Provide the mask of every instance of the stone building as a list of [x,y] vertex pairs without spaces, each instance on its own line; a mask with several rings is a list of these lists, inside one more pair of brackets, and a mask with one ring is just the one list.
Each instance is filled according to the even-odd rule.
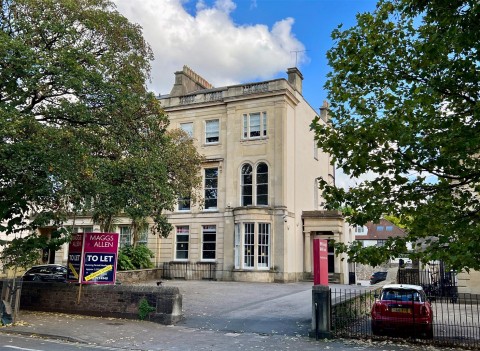
[[[200,206],[190,204],[189,199],[179,199],[177,209],[167,215],[174,229],[167,239],[147,234],[144,239],[155,254],[155,266],[164,268],[171,276],[192,279],[213,278],[227,280],[274,282],[298,281],[310,277],[312,270],[312,239],[317,238],[353,241],[353,233],[345,223],[340,213],[322,211],[322,198],[315,180],[320,176],[334,183],[334,169],[328,156],[317,148],[310,125],[315,116],[319,115],[324,124],[328,122],[327,103],[316,112],[302,96],[302,73],[296,68],[287,69],[287,78],[215,88],[187,66],[175,73],[175,83],[170,93],[158,97],[171,122],[170,128],[181,128],[193,137],[199,152],[206,157],[202,167],[204,203]],[[348,282],[348,264],[331,251],[329,258],[329,269],[332,279],[342,283]],[[131,238],[128,218],[118,218],[117,223],[122,242],[127,243]],[[86,231],[99,229],[87,218],[76,218],[77,224]]]

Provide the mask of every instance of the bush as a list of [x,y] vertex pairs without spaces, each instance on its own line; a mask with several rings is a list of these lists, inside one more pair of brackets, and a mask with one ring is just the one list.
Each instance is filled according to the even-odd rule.
[[118,261],[117,269],[121,271],[126,270],[152,268],[153,265],[150,259],[154,257],[154,253],[144,245],[139,245],[135,246],[127,246],[119,250]]
[[156,309],[150,305],[146,299],[144,298],[142,298],[139,303],[138,311],[139,317],[140,320],[144,320],[150,313],[155,311]]

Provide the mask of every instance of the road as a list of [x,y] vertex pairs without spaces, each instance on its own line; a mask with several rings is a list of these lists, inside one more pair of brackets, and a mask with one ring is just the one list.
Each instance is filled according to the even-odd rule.
[[104,347],[60,341],[61,340],[48,340],[24,336],[14,335],[0,334],[0,351],[75,351],[79,350],[86,351],[97,351],[106,350],[104,351],[120,350],[117,348],[112,348]]

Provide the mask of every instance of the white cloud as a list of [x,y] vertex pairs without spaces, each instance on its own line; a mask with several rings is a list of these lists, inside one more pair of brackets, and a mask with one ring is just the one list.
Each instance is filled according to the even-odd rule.
[[368,172],[360,177],[358,178],[353,178],[348,175],[344,173],[342,169],[337,169],[335,175],[335,185],[339,188],[349,189],[357,186],[363,182],[365,181],[369,181],[373,180],[378,177],[378,174],[377,174],[373,172]]
[[[118,11],[132,22],[140,24],[143,28],[144,36],[154,51],[155,59],[152,63],[152,81],[149,87],[157,93],[166,94],[170,92],[174,81],[174,72],[180,70],[185,63],[215,86],[221,86],[263,79],[270,79],[293,65],[292,52],[305,50],[304,45],[292,34],[293,18],[280,19],[270,28],[262,24],[240,25],[233,22],[231,15],[237,5],[231,0],[218,0],[210,7],[202,0],[196,2],[196,12],[193,16],[185,10],[182,0],[115,0]],[[299,64],[307,58],[300,52]]]

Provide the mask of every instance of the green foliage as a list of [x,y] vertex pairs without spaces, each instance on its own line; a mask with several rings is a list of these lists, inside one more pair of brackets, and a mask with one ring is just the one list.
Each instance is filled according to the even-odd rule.
[[155,308],[151,306],[150,305],[147,300],[148,299],[142,298],[139,303],[138,312],[140,321],[141,320],[145,320],[145,319],[150,313],[155,311]]
[[372,306],[375,300],[374,293],[379,293],[379,289],[375,291],[370,291],[362,293],[358,295],[350,296],[346,296],[344,301],[339,302],[332,306],[332,329],[338,333],[347,328],[351,327],[352,325],[370,315]]
[[61,246],[69,238],[64,229],[56,231],[53,231],[49,237],[38,235],[30,235],[25,238],[18,238],[8,241],[3,241],[1,244],[3,247],[0,258],[5,268],[10,268],[19,267],[28,268],[33,265],[38,264],[43,249],[50,249],[53,251],[58,250]]
[[[369,221],[378,221],[385,213],[400,218],[408,230],[408,238],[416,247],[410,258],[426,261],[441,259],[452,269],[480,269],[480,199],[478,195],[480,188],[480,106],[479,102],[480,92],[480,42],[478,38],[480,3],[474,0],[448,1],[380,0],[374,13],[357,14],[357,25],[345,30],[340,27],[331,34],[336,44],[327,55],[332,70],[326,83],[329,93],[331,121],[327,123],[317,117],[312,124],[320,148],[332,155],[334,163],[349,176],[360,177],[368,173],[377,177],[348,190],[331,187],[326,179],[319,181],[329,209],[348,208],[347,219],[352,223],[361,225]],[[343,248],[356,261],[370,260],[372,264],[398,252],[405,244],[401,242],[383,248],[362,250],[354,245]]]
[[408,229],[408,223],[410,219],[411,218],[401,218],[396,216],[390,215],[384,215],[383,218],[389,221],[398,227],[405,230],[406,229]]
[[131,270],[137,269],[136,268],[132,263],[130,257],[126,254],[124,253],[122,249],[120,249],[118,253],[117,269],[120,271]]
[[150,259],[154,257],[154,253],[144,245],[140,244],[135,246],[126,246],[119,250],[117,269],[122,270],[144,269],[154,267]]
[[178,131],[166,132],[169,122],[155,96],[147,91],[145,83],[149,76],[152,51],[143,38],[141,28],[118,13],[110,0],[3,0],[0,12],[0,133],[0,230],[6,234],[27,233],[35,240],[38,229],[44,227],[61,228],[66,218],[87,212],[105,230],[109,230],[113,223],[112,219],[122,211],[128,216],[136,220],[149,217],[153,219],[152,233],[167,236],[171,228],[167,225],[163,211],[172,209],[179,194],[191,192],[193,201],[200,184],[200,168],[201,156],[197,153],[192,140]]

